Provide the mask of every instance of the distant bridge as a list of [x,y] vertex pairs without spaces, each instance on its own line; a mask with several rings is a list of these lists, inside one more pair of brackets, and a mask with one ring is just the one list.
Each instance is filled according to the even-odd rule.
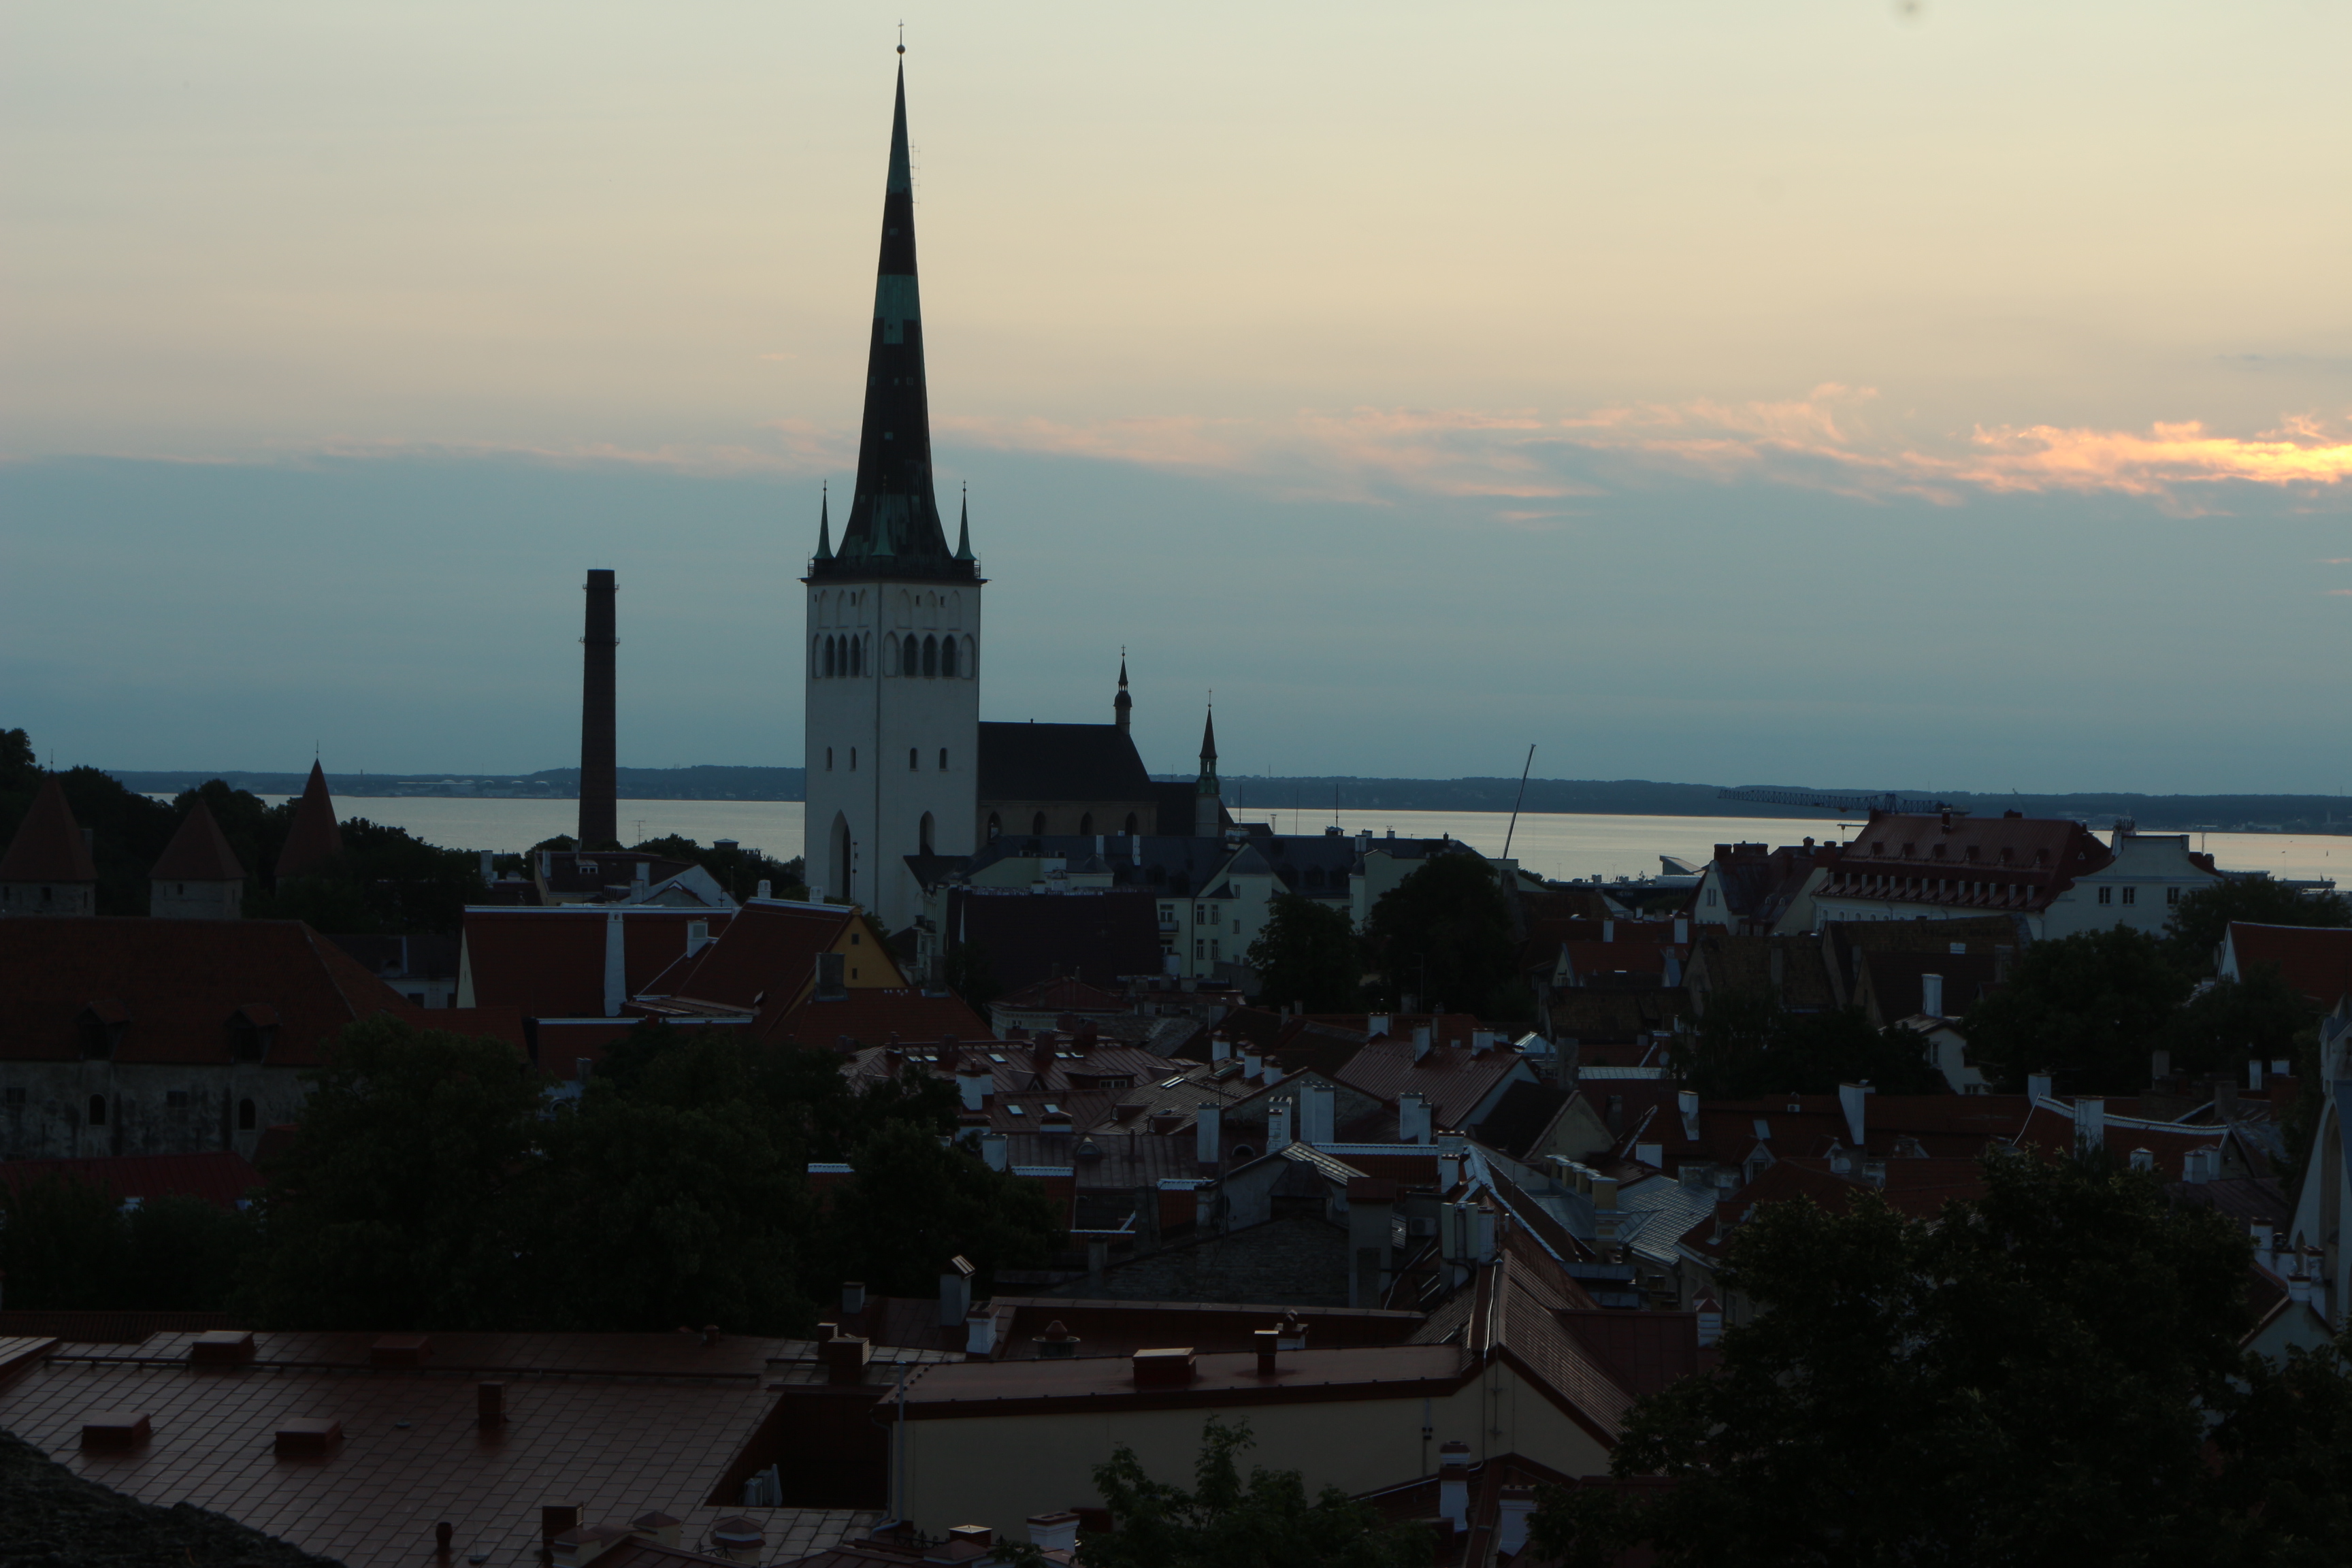
[[1902,797],[1895,792],[1870,794],[1745,786],[1719,790],[1717,798],[1759,804],[1830,810],[1850,815],[1864,814],[1873,810],[1908,815],[1939,815],[1948,811],[1965,816],[1965,811],[1942,801]]

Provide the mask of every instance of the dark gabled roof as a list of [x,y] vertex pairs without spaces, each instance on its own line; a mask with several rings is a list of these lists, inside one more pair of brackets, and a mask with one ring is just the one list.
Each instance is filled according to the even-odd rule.
[[82,1054],[81,1016],[94,1008],[123,1027],[110,1055],[118,1063],[227,1064],[234,1058],[233,1018],[267,1007],[276,1031],[266,1059],[275,1067],[316,1063],[321,1046],[350,1024],[386,1012],[421,1025],[436,1016],[415,1008],[347,953],[299,921],[19,917],[6,921],[0,945],[0,1060],[74,1060]]
[[2286,984],[2322,1008],[2330,1008],[2352,989],[2352,929],[2284,926],[2233,921],[2227,930],[2224,940],[2242,978],[2264,966],[2275,967]]
[[982,803],[1045,801],[1143,801],[1154,798],[1155,789],[1128,732],[1112,724],[982,722],[979,726],[979,798]]
[[94,863],[65,797],[57,774],[46,776],[5,856],[0,856],[0,882],[94,883],[98,878]]
[[606,921],[617,916],[623,922],[624,995],[635,996],[685,956],[691,922],[704,921],[712,934],[722,934],[730,912],[649,906],[578,906],[539,908],[468,908],[465,914],[463,952],[478,1003],[486,1006],[509,1006],[537,1017],[592,1017],[604,1016]]
[[1569,1092],[1551,1083],[1523,1082],[1511,1085],[1479,1128],[1479,1141],[1516,1159],[1523,1160],[1533,1144],[1550,1125],[1570,1098]]
[[1062,894],[998,893],[957,889],[950,896],[945,936],[950,946],[971,943],[984,950],[994,983],[1010,993],[1063,974],[1106,985],[1130,975],[1158,974],[1162,968],[1156,903],[1128,891]]
[[151,872],[151,879],[206,882],[242,881],[246,873],[203,798],[199,796]]
[[341,853],[341,843],[331,798],[320,763],[315,762],[302,794],[295,806],[289,830],[275,869],[279,879],[316,874]]

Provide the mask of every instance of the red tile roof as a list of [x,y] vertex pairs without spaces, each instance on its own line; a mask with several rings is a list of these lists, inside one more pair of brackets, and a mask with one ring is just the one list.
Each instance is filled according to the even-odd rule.
[[341,853],[341,843],[331,798],[320,763],[316,761],[294,812],[289,830],[276,868],[277,878],[283,879],[314,875]]
[[14,1193],[27,1184],[54,1175],[103,1186],[116,1201],[177,1196],[197,1197],[224,1209],[232,1209],[263,1182],[259,1172],[242,1156],[230,1151],[204,1153],[0,1162],[0,1184]]
[[1071,977],[1045,979],[998,998],[992,1006],[1013,1011],[1063,1013],[1122,1013],[1128,1009],[1124,997]]
[[[667,1334],[433,1334],[423,1371],[371,1371],[372,1334],[256,1334],[257,1365],[238,1376],[187,1368],[187,1334],[160,1335],[132,1348],[72,1343],[0,1386],[0,1425],[82,1475],[146,1502],[205,1507],[354,1568],[431,1563],[436,1521],[456,1526],[454,1562],[478,1552],[501,1564],[536,1557],[543,1502],[576,1503],[592,1524],[661,1510],[683,1520],[687,1542],[699,1543],[718,1519],[749,1511],[763,1524],[772,1552],[793,1556],[870,1528],[876,1516],[846,1510],[751,1509],[709,1502],[778,1405],[767,1384],[768,1357],[806,1361],[808,1342]],[[79,1428],[88,1412],[113,1406],[150,1413],[153,1436],[138,1450],[118,1454],[79,1452]],[[324,1416],[342,1423],[342,1443],[325,1459],[292,1463],[274,1456],[273,1433],[288,1416]],[[503,1381],[506,1424],[487,1434],[478,1429],[476,1382]]]
[[1942,905],[1958,910],[2041,909],[2079,877],[2099,870],[2113,861],[2113,852],[2078,821],[2016,816],[1912,816],[1874,812],[1851,842],[1840,847],[1819,897],[1870,899]]
[[722,934],[730,912],[650,906],[560,906],[538,908],[468,908],[465,913],[464,951],[477,1005],[512,1007],[533,1017],[603,1017],[606,920],[623,921],[625,995],[633,996],[685,956],[690,922],[705,921],[713,935]]
[[340,949],[299,921],[234,921],[26,917],[7,921],[0,945],[0,1060],[77,1060],[84,1048],[78,1020],[95,1005],[121,1013],[126,1022],[111,1057],[118,1062],[229,1063],[233,1057],[231,1018],[242,1009],[259,1005],[273,1009],[278,1025],[267,1058],[270,1066],[315,1065],[324,1044],[347,1025],[384,1012],[416,1023],[431,1019]]
[[990,1026],[953,993],[932,994],[910,988],[849,987],[840,998],[823,999],[813,996],[786,1011],[772,1001],[762,1010],[755,1027],[762,1040],[793,1039],[805,1045],[835,1049],[844,1037],[860,1046],[881,1046],[895,1033],[903,1041],[934,1041],[951,1036],[964,1041],[990,1038]]
[[150,874],[153,881],[243,881],[246,873],[203,798],[199,795]]
[[1424,1060],[1415,1063],[1413,1041],[1385,1037],[1369,1041],[1332,1075],[1337,1081],[1392,1105],[1406,1092],[1419,1092],[1428,1100],[1437,1127],[1457,1129],[1507,1077],[1525,1067],[1525,1058],[1505,1046],[1476,1054],[1465,1047],[1444,1046],[1433,1047]]
[[2225,934],[2225,952],[2234,972],[2242,978],[2263,966],[2274,967],[2287,984],[2324,1009],[2330,1009],[2352,989],[2352,928],[2308,928],[2232,921]]
[[[771,1000],[789,1004],[813,983],[818,953],[831,951],[857,915],[850,907],[753,902],[741,908],[711,942],[646,986],[653,994],[749,1012]],[[870,950],[895,972],[896,967],[877,947]]]
[[68,806],[57,774],[46,775],[0,864],[0,882],[94,883],[98,878],[94,863]]

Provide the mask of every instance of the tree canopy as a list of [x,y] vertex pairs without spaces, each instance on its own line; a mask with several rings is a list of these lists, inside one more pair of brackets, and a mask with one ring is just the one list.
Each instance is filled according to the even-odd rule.
[[2198,977],[2214,973],[2216,953],[2228,924],[2241,922],[2311,927],[2341,927],[2352,925],[2352,901],[2340,893],[2302,890],[2265,877],[2227,880],[2188,892],[2168,916],[2164,941],[2169,958],[2183,972]]
[[0,1190],[0,1273],[5,1273],[8,1307],[22,1310],[226,1310],[240,1287],[258,1237],[250,1217],[193,1197],[160,1197],[123,1205],[101,1184],[52,1173]]
[[1665,1568],[1750,1564],[1967,1565],[2050,1563],[2319,1563],[2339,1549],[2352,1476],[2345,1367],[2332,1352],[2273,1367],[2246,1352],[2248,1241],[2212,1210],[2171,1206],[2157,1180],[2089,1157],[1988,1156],[1983,1197],[1947,1206],[1937,1222],[1907,1217],[1871,1193],[1834,1215],[1802,1199],[1766,1206],[1732,1234],[1724,1284],[1756,1310],[1724,1336],[1720,1365],[1635,1403],[1612,1462],[1616,1477],[1664,1476],[1673,1486],[1649,1494],[1585,1487],[1547,1492],[1533,1528],[1536,1547],[1567,1564],[1606,1563],[1633,1542],[1648,1542]]
[[1784,1092],[1831,1093],[1843,1083],[1868,1081],[1884,1093],[1942,1093],[1948,1085],[1927,1055],[1924,1037],[1897,1026],[1874,1030],[1859,1008],[1811,1013],[1790,1012],[1764,992],[1727,991],[1711,994],[1695,1032],[1676,1039],[1675,1066],[1683,1083],[1708,1099],[1750,1099]]
[[[1191,1489],[1150,1476],[1132,1449],[1122,1444],[1094,1472],[1095,1486],[1111,1515],[1112,1530],[1087,1535],[1080,1543],[1076,1560],[1086,1568],[1420,1568],[1432,1561],[1433,1542],[1418,1524],[1391,1525],[1374,1510],[1331,1487],[1310,1498],[1299,1471],[1252,1468],[1244,1479],[1238,1458],[1255,1445],[1248,1426],[1212,1417],[1205,1426]],[[1043,1564],[1034,1550],[1015,1543],[999,1552],[1000,1562]]]
[[[986,1268],[1045,1263],[1063,1240],[1059,1220],[1036,1184],[990,1170],[971,1151],[944,1142],[956,1127],[953,1085],[916,1069],[859,1088],[845,1080],[836,1053],[749,1039],[744,1029],[689,1029],[647,1021],[617,1044],[576,1093],[557,1094],[507,1046],[379,1019],[347,1029],[320,1069],[290,1148],[270,1160],[255,1306],[263,1322],[307,1328],[651,1330],[714,1322],[740,1332],[803,1332],[842,1277],[928,1296],[946,1258],[959,1251]],[[806,1169],[812,1161],[849,1162],[855,1173],[827,1194],[812,1194]]]
[[2035,942],[2021,954],[2008,980],[1972,1005],[1964,1023],[1971,1057],[2003,1090],[2021,1090],[2029,1073],[2053,1070],[2063,1092],[2137,1094],[2148,1083],[2150,1052],[2193,984],[2170,961],[2161,941],[2146,933],[2121,926]]
[[1376,901],[1366,922],[1365,942],[1380,965],[1383,993],[1393,1005],[1411,994],[1415,1010],[1436,1011],[1443,1005],[1495,1017],[1521,1017],[1531,1012],[1531,999],[1517,967],[1517,947],[1507,900],[1493,868],[1483,857],[1466,849],[1434,855]]
[[1278,1006],[1299,1003],[1309,1013],[1343,1013],[1356,1010],[1362,1004],[1363,951],[1348,910],[1325,901],[1286,893],[1273,899],[1265,928],[1247,951],[1246,961],[1258,978],[1257,1000]]

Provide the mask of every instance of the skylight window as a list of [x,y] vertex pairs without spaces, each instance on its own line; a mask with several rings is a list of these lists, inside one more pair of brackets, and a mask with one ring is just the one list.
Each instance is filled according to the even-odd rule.
[[1020,1104],[1009,1104],[1006,1108],[1008,1114],[1014,1116],[1021,1116],[1024,1114],[1024,1109]]
[[1003,1054],[992,1052],[989,1054],[992,1062],[1001,1065],[1006,1064],[1007,1058]]
[[1759,1141],[1769,1141],[1771,1136],[1769,1121],[1761,1117],[1753,1120],[1752,1125],[1755,1137]]
[[1185,1080],[1184,1076],[1181,1074],[1161,1082],[1160,1087],[1164,1089],[1181,1086]]

